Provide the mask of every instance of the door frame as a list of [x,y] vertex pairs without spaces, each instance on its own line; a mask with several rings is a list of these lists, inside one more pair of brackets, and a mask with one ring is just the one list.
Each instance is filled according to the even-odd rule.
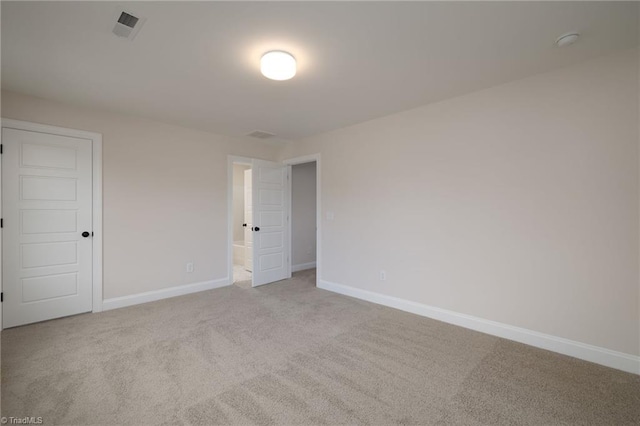
[[[316,162],[316,272],[316,287],[321,279],[322,263],[321,238],[322,234],[321,229],[321,155],[319,153],[282,160],[282,164],[288,166],[289,177],[287,189],[291,200],[291,166],[301,164],[312,162]],[[228,273],[227,280],[229,285],[233,285],[233,167],[234,163],[247,165],[251,166],[254,158],[234,155],[227,155],[227,269]],[[288,221],[289,239],[289,247],[287,255],[288,259],[288,278],[291,278],[291,264],[292,260],[291,245],[292,232],[291,225],[291,220]],[[289,219],[291,216],[291,202],[289,202],[288,211]]]
[[[288,215],[290,219],[292,215],[292,204],[293,204],[291,187],[293,178],[292,171],[292,166],[295,165],[316,162],[316,287],[321,280],[322,262],[322,246],[321,193],[321,153],[316,153],[283,160],[283,164],[288,165],[289,171],[288,190],[290,197],[290,201],[288,209]],[[292,249],[292,221],[288,220],[289,234],[289,251],[288,255],[289,271],[289,278],[291,277]]]
[[[92,313],[103,311],[103,217],[102,170],[102,134],[98,133],[11,119],[0,118],[1,128],[7,128],[86,139],[91,140],[92,150],[92,231],[94,235],[92,239]],[[2,184],[1,161],[0,162],[0,212],[2,208]],[[3,259],[1,251],[2,245],[2,233],[0,233],[0,270]],[[0,331],[3,327],[2,322],[2,304],[0,304]],[[2,291],[2,276],[0,272],[0,291]]]

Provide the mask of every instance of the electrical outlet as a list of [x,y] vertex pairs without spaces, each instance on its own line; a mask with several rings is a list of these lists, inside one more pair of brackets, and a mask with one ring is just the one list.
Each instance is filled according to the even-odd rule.
[[384,270],[380,270],[380,279],[381,281],[385,281],[386,279],[386,271]]
[[192,262],[188,262],[186,265],[186,272],[189,273],[193,273],[194,271],[194,263]]

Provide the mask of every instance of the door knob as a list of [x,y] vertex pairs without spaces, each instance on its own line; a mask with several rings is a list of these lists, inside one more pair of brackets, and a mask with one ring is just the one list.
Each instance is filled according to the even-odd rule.
[[257,231],[261,230],[260,229],[260,228],[256,226],[254,230]]
[[90,236],[90,232],[84,231],[81,235],[85,238],[86,238]]

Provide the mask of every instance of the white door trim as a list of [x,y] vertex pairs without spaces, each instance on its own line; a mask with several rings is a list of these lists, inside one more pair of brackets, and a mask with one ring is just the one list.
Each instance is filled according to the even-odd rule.
[[[289,174],[291,177],[291,166],[305,163],[316,162],[316,287],[321,282],[322,261],[322,245],[321,194],[321,154],[317,153],[284,160],[283,163],[289,166]],[[292,241],[291,242],[292,235],[291,220],[289,220],[289,252],[288,256],[289,260],[289,277],[291,277]],[[288,216],[291,218],[292,212],[291,207],[293,202],[289,202]],[[291,184],[292,178],[289,178],[289,190],[291,200]]]
[[[93,211],[92,228],[94,235],[92,239],[93,248],[92,269],[92,312],[101,312],[103,308],[103,242],[102,233],[103,229],[102,222],[102,135],[98,133],[41,124],[17,120],[1,118],[1,127],[14,129],[88,139],[92,141],[92,207]],[[2,310],[0,305],[0,329],[2,329]],[[2,291],[2,282],[0,273],[0,291]],[[0,196],[2,182],[0,176]],[[0,235],[0,247],[3,242]],[[0,268],[2,260],[0,256]]]

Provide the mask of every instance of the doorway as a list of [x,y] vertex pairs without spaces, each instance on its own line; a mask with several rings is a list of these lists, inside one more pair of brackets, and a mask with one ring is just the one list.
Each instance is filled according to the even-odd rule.
[[251,287],[252,281],[252,235],[251,231],[252,223],[252,204],[251,165],[244,163],[233,163],[233,178],[232,176],[233,190],[232,198],[233,212],[232,218],[233,224],[233,284],[243,288],[247,288]]
[[[289,216],[290,206],[289,167],[281,163],[244,157],[228,156],[228,277],[230,285],[234,283],[234,269],[240,273],[251,272],[250,287],[255,287],[286,279],[291,276],[289,250],[290,243]],[[243,175],[243,185],[236,184],[236,195],[242,188],[244,206],[242,210],[245,215],[242,222],[244,250],[241,244],[235,244],[237,255],[234,268],[234,242],[240,238],[240,208],[234,213],[234,169],[236,165],[250,166],[244,170],[237,168],[236,176]],[[245,287],[249,287],[249,280],[240,280]],[[239,262],[242,252],[244,252],[243,262]],[[244,268],[237,268],[240,263],[244,264]],[[234,216],[238,219],[234,221]]]
[[284,164],[289,165],[292,178],[290,187],[291,199],[290,215],[292,219],[290,225],[291,269],[292,273],[313,282],[317,286],[321,279],[322,265],[322,225],[321,214],[322,210],[321,201],[321,154],[313,154],[284,160]]
[[[231,155],[228,158],[227,174],[228,178],[227,204],[228,208],[228,283],[234,285],[234,266],[239,273],[248,272],[241,261],[243,251],[247,261],[247,251],[251,252],[250,270],[251,274],[251,286],[247,280],[243,283],[245,287],[255,287],[291,278],[293,264],[299,271],[315,269],[313,280],[317,286],[322,268],[321,235],[321,166],[320,153],[312,155],[285,160],[281,163]],[[291,193],[292,193],[291,179],[292,167],[303,163],[315,163],[315,216],[309,212],[305,221],[315,223],[315,241],[313,224],[305,228],[313,234],[303,243],[302,255],[309,257],[307,261],[296,259],[297,263],[292,263]],[[247,195],[242,196],[245,206],[250,205],[250,214],[245,221],[238,208],[234,206],[234,187],[237,200],[244,193],[244,183],[249,173],[251,182],[250,199],[247,204]],[[233,244],[243,235],[250,232],[251,251],[247,249],[247,236],[242,243]],[[236,177],[234,181],[234,168],[237,164],[244,166],[244,170],[237,168]],[[240,223],[246,226],[243,233],[237,228]],[[241,172],[243,177],[243,185],[239,184]],[[234,261],[234,246],[235,244],[236,256]]]
[[296,164],[291,166],[291,268],[292,274],[302,271],[308,271],[316,268],[317,230],[317,211],[316,176],[317,163],[313,162]]

